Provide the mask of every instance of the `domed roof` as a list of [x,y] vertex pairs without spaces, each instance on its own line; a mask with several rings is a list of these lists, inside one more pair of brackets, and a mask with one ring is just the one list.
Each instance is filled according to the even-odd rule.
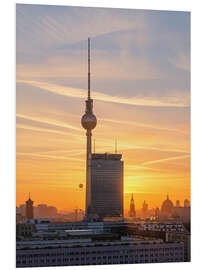
[[174,206],[172,202],[169,198],[168,196],[168,194],[166,199],[162,204],[161,211],[163,212],[170,213],[171,215]]

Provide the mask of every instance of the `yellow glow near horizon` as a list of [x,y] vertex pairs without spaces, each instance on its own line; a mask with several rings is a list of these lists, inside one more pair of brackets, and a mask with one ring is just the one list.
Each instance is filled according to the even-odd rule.
[[[36,205],[42,203],[56,206],[60,210],[71,211],[77,207],[84,209],[85,201],[85,148],[86,140],[85,131],[80,127],[79,116],[77,123],[74,116],[70,122],[70,126],[76,127],[73,129],[61,122],[47,118],[46,123],[43,118],[28,116],[23,116],[23,118],[32,122],[21,124],[17,123],[17,162],[16,166],[17,178],[17,194],[16,199],[17,205],[24,203],[27,198],[29,190]],[[123,153],[124,167],[124,207],[128,210],[131,193],[134,193],[134,196],[136,208],[140,208],[144,200],[148,202],[150,207],[159,207],[168,192],[174,202],[178,199],[182,201],[186,198],[190,198],[190,164],[189,145],[184,140],[185,134],[180,134],[179,131],[167,129],[160,134],[160,130],[151,126],[147,128],[140,126],[132,126],[131,122],[125,124],[125,131],[119,123],[112,123],[109,121],[107,126],[104,121],[98,119],[98,124],[92,135],[97,137],[96,144],[96,152],[114,152],[114,139],[107,134],[114,134],[114,129],[119,138],[118,149]],[[170,136],[176,138],[172,145],[168,143]],[[81,182],[84,186],[82,191],[78,187]],[[161,138],[163,146],[157,144]],[[45,123],[49,126],[43,127],[39,126]],[[16,117],[22,117],[18,113]]]

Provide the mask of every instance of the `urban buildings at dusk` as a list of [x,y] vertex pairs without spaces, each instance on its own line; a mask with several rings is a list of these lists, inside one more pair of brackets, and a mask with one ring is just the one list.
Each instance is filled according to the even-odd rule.
[[[190,124],[189,67],[188,62],[190,47],[190,17],[188,13],[152,11],[137,11],[90,8],[45,6],[17,4],[17,110],[16,229],[16,267],[149,263],[190,261]],[[97,150],[92,151],[92,137],[97,138]],[[37,35],[34,43],[30,44],[30,33]],[[92,17],[92,26],[86,19],[86,13]],[[37,14],[39,27],[32,24]],[[113,151],[115,138],[118,138],[118,146]],[[73,30],[67,32],[66,26],[72,24]],[[86,105],[84,114],[84,101]]]

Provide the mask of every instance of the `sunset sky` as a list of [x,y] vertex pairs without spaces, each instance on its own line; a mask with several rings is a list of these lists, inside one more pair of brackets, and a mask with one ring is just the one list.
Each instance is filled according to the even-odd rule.
[[[24,203],[30,191],[35,205],[42,203],[56,206],[60,210],[72,211],[76,207],[84,209],[85,201],[85,160],[86,140],[85,131],[81,125],[81,118],[85,111],[85,100],[87,96],[87,38],[91,37],[91,94],[94,101],[94,113],[97,118],[97,126],[93,131],[93,137],[96,141],[96,152],[114,152],[115,140],[117,138],[118,152],[123,153],[124,169],[124,205],[128,210],[130,195],[134,192],[135,207],[140,208],[145,199],[150,207],[159,207],[167,194],[174,203],[178,198],[182,203],[185,198],[190,199],[190,12],[148,11],[140,10],[67,7],[17,4],[16,11],[16,125],[16,201],[17,205]],[[79,190],[79,183],[84,183],[84,190]]]

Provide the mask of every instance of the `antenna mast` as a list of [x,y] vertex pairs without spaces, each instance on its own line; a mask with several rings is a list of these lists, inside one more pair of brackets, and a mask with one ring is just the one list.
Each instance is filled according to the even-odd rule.
[[88,99],[90,99],[90,38],[88,38]]

